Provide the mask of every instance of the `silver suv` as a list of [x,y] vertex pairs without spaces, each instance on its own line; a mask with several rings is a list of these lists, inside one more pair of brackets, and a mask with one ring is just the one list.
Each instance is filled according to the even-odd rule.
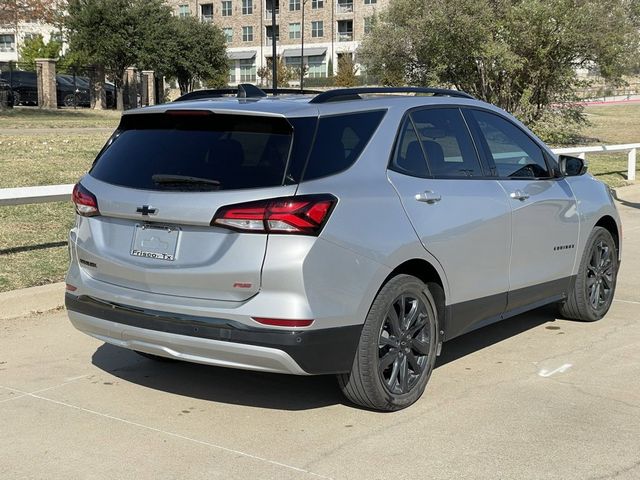
[[546,304],[558,303],[562,317],[587,321],[603,318],[613,300],[620,255],[621,224],[609,188],[589,175],[581,158],[557,157],[523,125],[504,111],[457,91],[419,88],[368,88],[335,90],[315,95],[269,96],[239,87],[245,98],[217,97],[217,92],[198,92],[200,98],[125,112],[118,128],[72,194],[78,217],[70,235],[70,267],[67,277],[66,305],[71,322],[80,330],[99,339],[159,359],[163,357],[219,366],[302,375],[337,373],[340,387],[349,400],[371,409],[396,410],[412,404],[422,395],[443,342],[488,324]]

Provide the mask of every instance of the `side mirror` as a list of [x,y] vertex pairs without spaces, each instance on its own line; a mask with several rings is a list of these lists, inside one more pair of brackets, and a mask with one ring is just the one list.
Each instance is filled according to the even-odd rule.
[[587,171],[587,166],[586,161],[580,158],[564,155],[560,155],[558,159],[560,171],[565,176],[579,176],[585,174]]

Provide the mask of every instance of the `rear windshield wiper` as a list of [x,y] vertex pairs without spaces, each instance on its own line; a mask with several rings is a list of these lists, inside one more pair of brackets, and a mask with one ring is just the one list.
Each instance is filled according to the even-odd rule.
[[218,187],[222,184],[216,180],[198,177],[180,175],[164,174],[155,174],[151,176],[153,182],[157,184],[173,184],[202,185],[209,185]]

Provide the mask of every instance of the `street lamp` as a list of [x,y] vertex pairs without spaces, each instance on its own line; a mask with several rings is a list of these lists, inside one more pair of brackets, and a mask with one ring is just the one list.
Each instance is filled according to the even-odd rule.
[[273,96],[277,95],[277,61],[276,54],[277,50],[276,45],[276,3],[279,0],[272,0],[272,67],[273,89]]
[[308,0],[302,0],[302,14],[301,37],[301,45],[300,68],[300,87],[301,93],[303,90],[304,78],[305,74],[304,67],[304,42],[305,20],[305,6]]

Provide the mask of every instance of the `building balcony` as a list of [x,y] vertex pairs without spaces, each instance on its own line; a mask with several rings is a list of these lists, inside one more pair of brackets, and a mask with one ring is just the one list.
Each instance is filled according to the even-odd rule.
[[352,13],[354,9],[353,7],[353,3],[351,2],[338,2],[336,6],[336,13],[339,14]]
[[[270,9],[266,9],[265,12],[265,20],[271,20],[272,16],[272,10]],[[275,11],[276,16],[279,16],[280,12],[278,7]]]
[[336,41],[341,42],[353,41],[354,37],[353,32],[338,32],[336,36]]
[[214,18],[213,14],[208,15],[204,15],[204,13],[201,17],[202,22],[207,23],[212,23],[214,19]]

